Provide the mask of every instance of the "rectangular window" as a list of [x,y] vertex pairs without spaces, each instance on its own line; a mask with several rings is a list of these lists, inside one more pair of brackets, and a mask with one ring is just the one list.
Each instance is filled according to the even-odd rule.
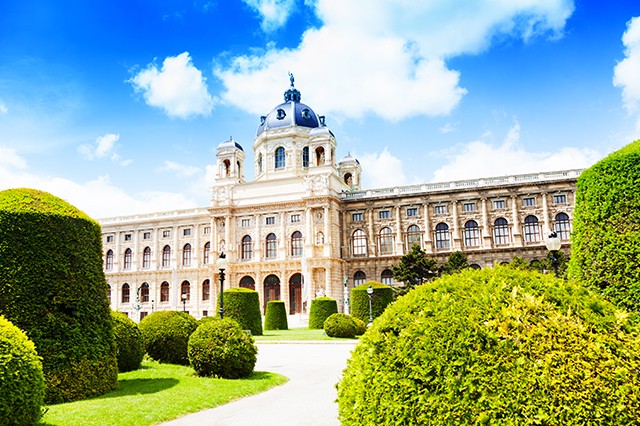
[[362,221],[363,219],[363,213],[353,213],[352,216],[352,221],[355,222]]
[[523,206],[527,207],[530,206],[535,206],[535,198],[533,197],[527,197],[523,198]]
[[494,200],[493,203],[494,209],[502,209],[506,208],[506,205],[504,200]]
[[206,235],[210,234],[211,232],[211,227],[209,226],[205,226],[203,229],[203,233]]
[[190,236],[191,234],[191,228],[185,228],[187,229],[183,229],[183,236]]
[[162,237],[165,238],[169,238],[171,235],[171,231],[169,230],[166,230],[162,231]]
[[143,238],[144,240],[148,240],[151,239],[151,232],[144,232],[143,234]]
[[275,217],[271,216],[273,217],[266,217],[266,225],[274,225],[275,223]]
[[114,240],[114,236],[112,235],[110,235],[106,237],[106,242],[108,243],[112,243]]
[[208,312],[207,310],[203,310],[202,313],[202,317],[206,317],[208,316]]
[[553,198],[553,203],[556,204],[566,204],[567,200],[567,199],[566,195],[562,194],[563,195],[554,195]]
[[290,217],[291,223],[299,223],[301,221],[301,217],[300,214],[292,214]]
[[251,221],[250,219],[242,219],[241,222],[241,227],[250,227]]
[[131,241],[132,239],[132,234],[125,234],[124,238],[126,242],[127,241]]
[[417,208],[408,208],[407,211],[407,216],[417,216]]
[[379,218],[382,219],[389,219],[390,217],[390,211],[388,210],[384,210],[379,212]]
[[434,207],[434,213],[437,214],[446,214],[447,212],[447,206],[445,205],[439,205]]
[[476,204],[473,202],[469,203],[464,203],[463,206],[463,211],[466,212],[472,212],[476,210]]

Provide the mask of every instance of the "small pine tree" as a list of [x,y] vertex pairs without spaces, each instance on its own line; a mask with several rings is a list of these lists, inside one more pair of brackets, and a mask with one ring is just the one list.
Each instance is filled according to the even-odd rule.
[[426,252],[420,248],[419,244],[414,244],[409,252],[402,256],[399,263],[392,266],[392,271],[393,277],[396,282],[402,282],[403,286],[394,289],[396,297],[405,294],[416,286],[432,279],[438,275],[437,270],[437,265],[435,260],[426,256]]
[[446,261],[440,268],[441,274],[453,274],[461,271],[470,267],[467,256],[460,251],[456,251],[451,254]]

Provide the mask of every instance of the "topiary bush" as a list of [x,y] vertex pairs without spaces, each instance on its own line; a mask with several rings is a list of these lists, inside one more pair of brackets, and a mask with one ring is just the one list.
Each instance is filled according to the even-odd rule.
[[146,316],[140,321],[139,326],[143,336],[145,345],[145,350],[150,357],[160,362],[175,364],[188,365],[189,361],[187,350],[190,335],[195,331],[198,325],[197,321],[190,315],[184,312],[174,311],[158,311]]
[[372,306],[373,320],[381,315],[389,304],[393,301],[393,291],[390,286],[374,281],[369,281],[351,289],[351,316],[358,318],[368,324],[370,319],[369,304],[369,297],[367,291],[370,284],[373,288],[372,301]]
[[627,315],[595,293],[581,286],[538,273],[499,266],[494,269],[468,270],[424,284],[391,305],[364,335],[354,351],[338,387],[339,416],[343,425],[381,424],[421,425],[496,424],[582,425],[591,424],[624,425],[636,423],[640,407],[640,341],[637,327],[627,320]]
[[107,285],[102,267],[101,227],[98,223],[70,204],[46,192],[23,188],[0,191],[0,313],[25,332],[34,343],[42,359],[46,388],[45,402],[52,403],[70,401],[103,394],[115,388],[117,381],[117,369],[116,350],[107,295]]
[[140,367],[145,351],[144,338],[137,324],[126,315],[119,312],[111,311],[114,328],[114,332],[117,350],[117,360],[119,372],[126,372],[136,370]]
[[333,314],[338,312],[336,300],[329,297],[319,297],[312,300],[309,313],[308,328],[311,329],[323,329],[324,321]]
[[363,335],[366,331],[367,327],[367,324],[359,318],[351,316],[352,319],[356,327],[356,329],[355,336],[359,336]]
[[342,313],[334,313],[325,320],[323,324],[323,329],[329,337],[350,338],[354,338],[356,334],[357,328],[353,319],[350,315]]
[[199,376],[213,376],[230,379],[235,379],[249,376],[253,371],[257,358],[257,349],[252,338],[235,320],[227,318],[203,322],[189,338],[188,349],[188,355],[190,363]]
[[582,172],[577,181],[575,207],[571,238],[572,243],[571,256],[569,264],[569,279],[583,283],[599,291],[612,302],[629,310],[640,311],[640,178],[640,139],[608,156]]
[[44,403],[45,386],[41,360],[36,352],[35,345],[30,341],[25,333],[0,314],[0,424],[8,426],[29,425],[36,424],[42,416],[42,407]]
[[276,300],[267,302],[264,329],[267,330],[288,330],[288,322],[287,318],[285,305],[283,301]]
[[[245,330],[250,330],[253,335],[262,335],[263,333],[259,297],[257,291],[245,288],[239,287],[226,290],[223,292],[224,304],[224,317],[233,319]],[[219,300],[217,310],[219,313]]]

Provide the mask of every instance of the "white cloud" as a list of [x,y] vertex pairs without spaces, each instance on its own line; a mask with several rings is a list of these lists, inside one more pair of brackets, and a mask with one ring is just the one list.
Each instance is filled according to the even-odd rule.
[[593,164],[601,158],[602,154],[592,149],[586,148],[564,147],[552,152],[533,152],[525,150],[520,143],[520,125],[516,122],[512,127],[502,143],[496,147],[485,139],[490,138],[491,134],[485,134],[482,139],[465,144],[461,144],[452,148],[446,152],[441,152],[434,154],[449,162],[434,172],[433,181],[437,182],[509,175],[584,168]]
[[98,158],[103,158],[109,156],[112,161],[117,162],[122,166],[126,166],[132,163],[132,160],[121,160],[120,156],[115,152],[116,144],[120,138],[120,134],[108,133],[97,138],[94,145],[83,144],[79,146],[77,150],[85,159],[90,160]]
[[456,130],[459,123],[453,123],[447,122],[439,129],[440,133],[445,134],[450,133]]
[[403,185],[407,183],[405,177],[401,160],[394,156],[389,152],[386,146],[381,153],[366,153],[357,157],[362,167],[363,179],[363,188],[372,188],[389,187]]
[[[634,17],[627,24],[627,29],[623,35],[622,40],[625,47],[625,58],[615,66],[613,81],[614,86],[622,88],[622,95],[625,108],[629,114],[633,114],[640,113],[640,17]],[[640,131],[640,116],[637,123]]]
[[188,52],[184,52],[177,56],[165,58],[160,71],[155,64],[150,64],[147,68],[141,71],[129,80],[136,92],[142,92],[146,103],[151,106],[161,108],[169,117],[186,119],[198,115],[208,116],[213,109],[214,101],[207,88],[206,80],[202,75],[201,71],[194,66]]
[[313,4],[324,26],[306,30],[298,47],[291,49],[279,49],[272,45],[259,54],[235,57],[228,68],[218,67],[214,73],[225,85],[224,100],[255,114],[263,114],[269,111],[275,96],[281,96],[289,69],[302,79],[299,86],[320,113],[332,113],[352,118],[371,113],[393,121],[416,115],[447,115],[460,101],[466,90],[459,86],[459,73],[446,67],[446,59],[463,54],[478,53],[488,48],[497,35],[505,35],[527,41],[542,34],[558,37],[573,9],[572,0],[527,0],[511,1],[479,0],[467,1],[465,6],[448,0],[389,2],[385,0],[363,0],[346,2],[339,0],[319,0]]
[[23,170],[27,168],[27,162],[19,155],[16,153],[15,149],[3,146],[0,146],[0,172],[1,172],[7,169],[14,169]]
[[243,0],[246,4],[256,11],[262,17],[261,28],[266,32],[270,32],[283,26],[287,21],[295,6],[295,0]]
[[4,102],[0,99],[0,115],[3,115],[8,113],[8,108]]
[[168,161],[164,161],[162,166],[158,168],[158,171],[165,171],[176,172],[177,175],[187,177],[193,176],[201,172],[200,168],[192,166],[188,166],[175,162],[166,160]]

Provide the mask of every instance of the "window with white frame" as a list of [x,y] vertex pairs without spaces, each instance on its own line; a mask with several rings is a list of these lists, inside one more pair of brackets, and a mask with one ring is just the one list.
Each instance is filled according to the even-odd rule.
[[470,220],[465,223],[464,227],[465,247],[478,247],[480,244],[480,233],[478,224],[475,220]]
[[299,223],[301,220],[301,215],[299,214],[292,214],[291,216],[290,214],[290,219],[291,223]]
[[124,236],[124,240],[127,241],[131,241],[132,239],[132,234],[125,234]]
[[184,245],[183,250],[183,254],[182,265],[185,266],[190,266],[191,264],[192,252],[191,245],[187,243],[187,244]]
[[241,227],[250,227],[251,225],[251,219],[245,218],[247,219],[241,219]]
[[125,251],[124,256],[124,262],[123,269],[125,270],[129,270],[131,269],[132,259],[132,250],[129,248],[128,247]]
[[143,235],[143,240],[150,240],[151,238],[151,232],[144,232]]
[[384,210],[379,212],[379,218],[382,219],[389,219],[390,217],[390,211],[388,210]]
[[408,208],[407,211],[407,216],[409,217],[413,216],[417,216],[418,209],[416,208]]
[[275,223],[275,217],[273,216],[268,216],[270,217],[266,217],[265,221],[266,225],[274,225]]
[[506,205],[505,200],[495,200],[494,199],[493,204],[494,209],[505,209],[506,207]]
[[352,216],[352,221],[354,222],[358,222],[363,220],[363,213],[359,212],[360,213],[353,213]]
[[183,229],[183,236],[190,236],[191,234],[191,228],[187,228]]
[[570,239],[570,231],[571,233],[569,216],[565,213],[558,213],[555,218],[554,229],[560,239],[565,241]]
[[357,271],[354,275],[353,280],[354,286],[357,286],[364,283],[366,280],[366,274],[362,271]]
[[298,231],[296,231],[292,234],[291,239],[291,256],[298,257],[298,256],[302,256],[303,252],[303,240],[302,233]]
[[438,206],[434,206],[434,213],[437,214],[446,214],[447,212],[447,206],[445,205],[436,205]]
[[203,230],[203,234],[207,235],[211,233],[211,226],[204,226]]
[[252,257],[252,238],[248,235],[247,235],[242,238],[241,245],[241,259],[244,260],[250,260]]
[[165,238],[170,238],[171,234],[171,231],[169,230],[163,230],[162,233],[162,237]]
[[553,195],[553,204],[566,204],[567,202],[567,198],[566,194],[556,194],[558,195]]
[[523,206],[525,207],[534,206],[536,205],[535,198],[536,197],[527,197],[523,198]]
[[497,218],[494,223],[494,243],[497,245],[505,245],[510,243],[510,237],[508,221],[504,218]]
[[446,249],[450,248],[450,239],[449,226],[445,223],[440,223],[436,225],[435,235],[436,249]]
[[416,244],[420,246],[421,246],[421,235],[420,228],[416,225],[412,225],[408,227],[407,232],[407,247],[410,248],[414,245]]
[[466,212],[472,212],[476,210],[476,203],[474,202],[466,202],[468,203],[463,203],[463,211]]
[[266,258],[276,258],[277,256],[277,238],[275,234],[271,233],[267,235],[266,240],[266,247],[265,254]]
[[535,215],[530,215],[525,218],[524,228],[525,240],[527,242],[537,242],[541,240],[540,228],[538,219]]
[[106,270],[109,271],[113,269],[113,266],[114,254],[112,250],[108,250],[106,254],[105,267]]
[[395,282],[393,278],[393,274],[391,270],[390,269],[386,269],[382,271],[381,276],[381,281],[383,284],[390,285],[394,284]]
[[357,230],[352,234],[353,252],[353,256],[367,256],[367,240],[366,235],[363,230]]
[[380,254],[393,254],[393,243],[394,245],[393,237],[393,233],[391,229],[387,227],[381,229],[379,234],[380,250]]
[[114,237],[113,235],[110,235],[106,236],[106,242],[108,243],[112,243],[114,241]]
[[143,251],[143,263],[142,267],[145,269],[149,269],[151,262],[151,248],[149,247],[145,247]]

